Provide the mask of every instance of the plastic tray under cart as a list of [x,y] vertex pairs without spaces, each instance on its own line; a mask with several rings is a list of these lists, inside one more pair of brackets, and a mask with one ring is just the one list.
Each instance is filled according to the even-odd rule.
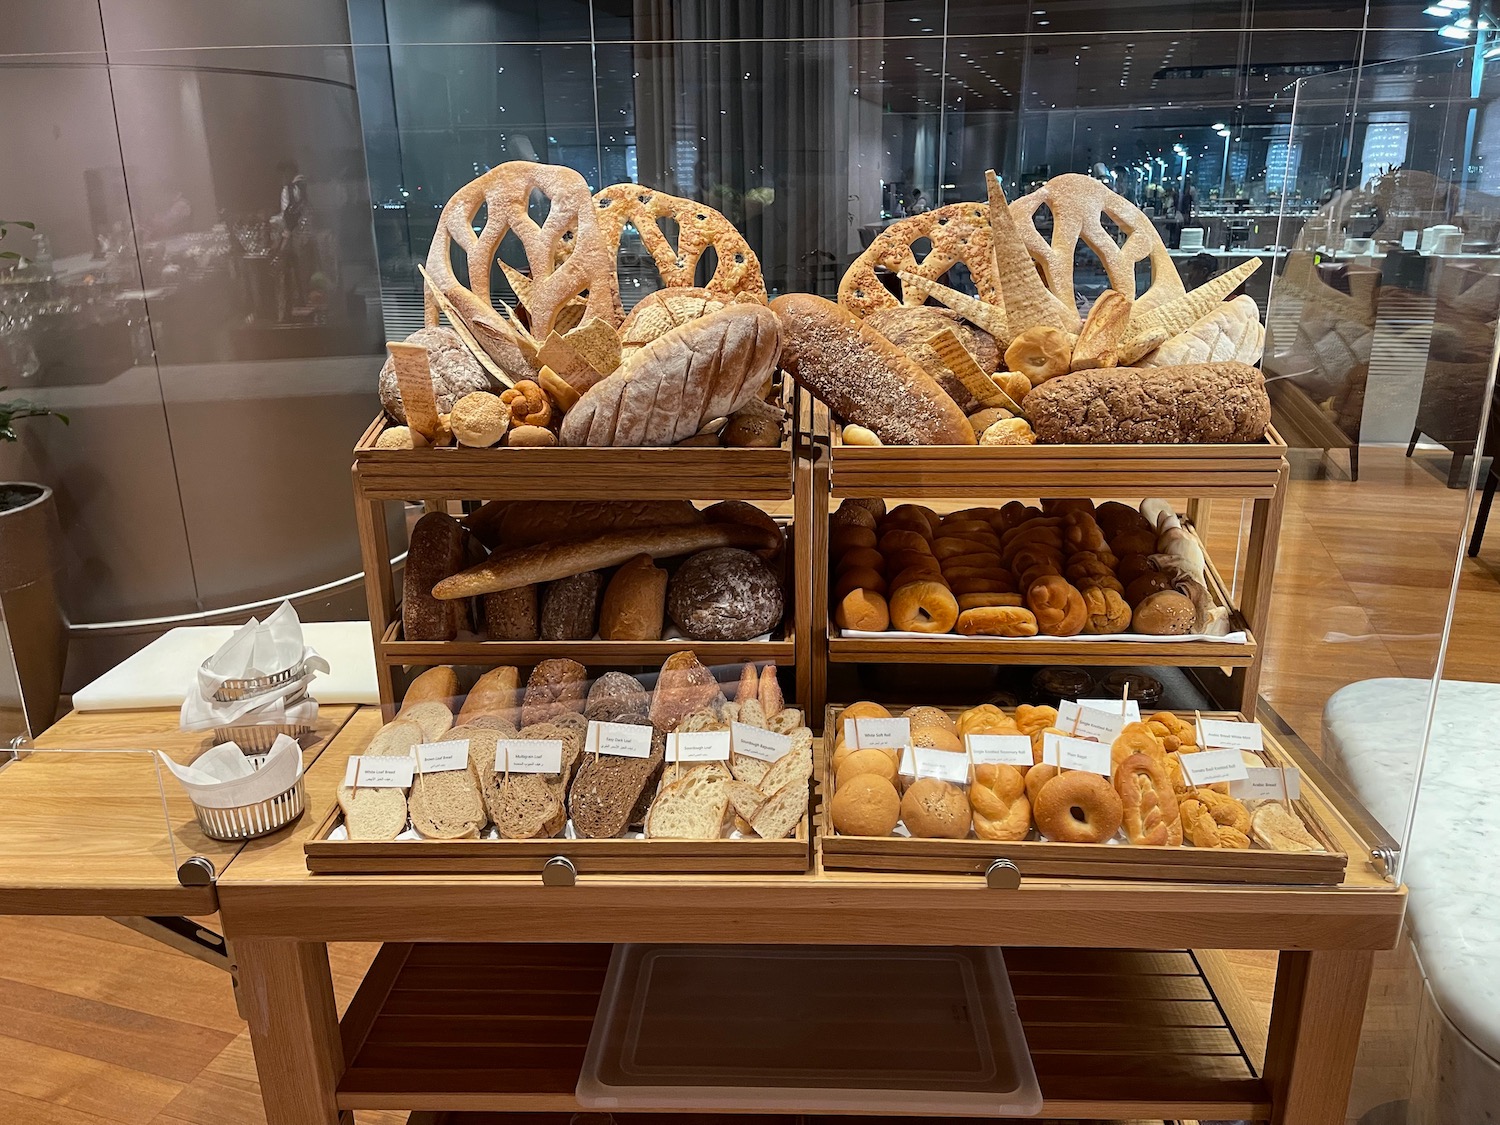
[[1041,1111],[1041,1096],[1000,949],[982,948],[616,945],[575,1095],[582,1106],[600,1110],[667,1109],[708,1111],[1032,1115]]

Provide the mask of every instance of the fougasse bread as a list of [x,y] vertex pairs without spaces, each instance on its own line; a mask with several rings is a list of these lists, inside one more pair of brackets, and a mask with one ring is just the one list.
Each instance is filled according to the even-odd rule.
[[848,310],[824,298],[805,294],[787,294],[770,303],[783,327],[782,364],[802,386],[832,409],[845,422],[869,428],[887,445],[976,445],[972,427],[954,400],[899,348]]
[[1052,379],[1033,389],[1024,402],[1038,441],[1045,444],[1243,443],[1261,440],[1270,424],[1270,405],[1261,371],[1244,363],[1222,362],[1148,368],[1119,368],[1082,371]]

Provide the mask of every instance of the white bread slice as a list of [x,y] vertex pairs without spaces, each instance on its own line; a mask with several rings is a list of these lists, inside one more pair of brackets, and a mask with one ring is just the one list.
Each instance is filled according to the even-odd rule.
[[811,779],[813,766],[810,746],[795,747],[777,761],[758,783],[758,787],[765,793],[774,794],[789,783],[798,782],[805,786]]
[[342,786],[338,789],[337,799],[343,814],[349,840],[379,841],[392,840],[405,829],[407,822],[407,802],[403,790],[396,788],[354,788]]
[[794,707],[783,707],[776,715],[768,719],[767,728],[773,732],[790,735],[805,724],[802,709]]
[[429,839],[453,839],[476,838],[487,818],[478,787],[472,775],[465,769],[421,775],[415,778],[408,797],[408,812],[413,828],[423,837]]
[[438,741],[454,724],[453,713],[447,704],[434,700],[417,703],[404,709],[400,720],[412,723],[420,727],[424,742]]
[[752,698],[739,702],[739,716],[738,721],[742,724],[760,729],[768,729],[765,713],[758,699]]
[[782,839],[792,835],[807,812],[809,791],[807,781],[794,780],[775,792],[758,807],[750,818],[751,825],[759,836],[766,839]]
[[646,817],[645,828],[647,838],[716,839],[721,836],[729,802],[725,778],[717,770],[693,769],[661,790]]
[[736,780],[726,783],[725,790],[738,818],[748,827],[756,811],[765,802],[765,794],[755,786],[745,781]]
[[363,752],[367,756],[381,756],[410,757],[412,748],[424,740],[423,730],[416,722],[404,719],[396,719],[384,725],[376,734]]
[[736,779],[754,786],[758,786],[760,782],[770,770],[771,764],[761,759],[741,754],[732,754],[730,764],[731,770]]

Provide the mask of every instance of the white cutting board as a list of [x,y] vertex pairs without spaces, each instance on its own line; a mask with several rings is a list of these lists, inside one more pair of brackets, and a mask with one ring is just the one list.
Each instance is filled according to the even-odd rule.
[[[173,629],[74,694],[73,705],[79,712],[180,707],[195,679],[199,666],[231,637],[237,626],[187,626]],[[311,684],[311,695],[322,704],[371,704],[379,703],[371,629],[369,621],[303,622],[304,641],[328,661],[331,672],[319,674]]]

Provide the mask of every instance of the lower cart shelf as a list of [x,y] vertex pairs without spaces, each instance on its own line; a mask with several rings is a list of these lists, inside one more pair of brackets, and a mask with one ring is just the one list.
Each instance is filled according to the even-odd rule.
[[[612,948],[606,945],[386,944],[342,1021],[346,1069],[337,1089],[340,1109],[425,1111],[429,1114],[468,1112],[579,1113],[574,1092]],[[1115,950],[1008,948],[1005,959],[1044,1098],[1042,1118],[1256,1119],[1270,1116],[1269,1093],[1192,953]]]

